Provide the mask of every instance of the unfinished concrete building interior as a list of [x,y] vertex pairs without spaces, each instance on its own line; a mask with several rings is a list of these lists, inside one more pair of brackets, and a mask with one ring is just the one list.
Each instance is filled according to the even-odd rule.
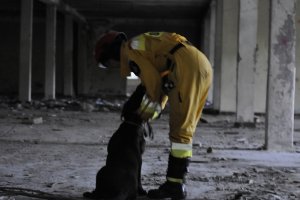
[[[193,142],[193,154],[186,184],[188,195],[187,199],[232,200],[252,199],[275,200],[300,200],[300,0],[109,0],[2,0],[0,8],[0,193],[0,200],[55,199],[83,199],[82,193],[94,189],[96,172],[105,164],[108,141],[121,122],[120,115],[122,106],[139,83],[136,77],[121,78],[119,69],[102,69],[98,68],[93,56],[95,42],[106,30],[115,30],[125,32],[129,38],[144,32],[157,31],[176,32],[188,38],[190,42],[206,55],[213,67],[213,81],[202,117],[197,127]],[[169,109],[168,104],[160,118],[151,122],[154,133],[154,139],[146,139],[146,149],[143,156],[142,183],[146,190],[156,188],[165,181],[169,147]]]

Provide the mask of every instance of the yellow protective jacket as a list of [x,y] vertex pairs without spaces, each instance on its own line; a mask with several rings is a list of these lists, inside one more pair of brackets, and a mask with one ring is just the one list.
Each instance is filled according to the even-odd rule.
[[[196,48],[188,43],[186,38],[176,33],[158,32],[144,33],[133,38],[122,44],[121,53],[121,76],[125,77],[130,75],[131,70],[130,63],[134,62],[138,67],[138,75],[146,89],[149,98],[153,101],[161,103],[163,108],[166,101],[166,95],[167,95],[169,100],[171,109],[170,114],[170,138],[172,142],[184,143],[188,144],[192,142],[192,138],[197,124],[200,118],[208,92],[212,77],[211,66],[206,57]],[[162,88],[162,79],[161,74],[168,70],[166,63],[168,58],[175,64],[168,76],[168,78],[174,82],[175,86],[169,93],[164,95]],[[169,51],[180,43],[184,46],[175,51],[173,55]]]
[[174,46],[180,42],[187,41],[186,38],[174,33],[151,32],[142,34],[133,38],[124,44],[121,50],[121,76],[125,77],[130,75],[131,70],[128,64],[130,60],[135,62],[140,68],[140,73],[139,77],[142,83],[146,87],[147,93],[150,96],[151,100],[160,102],[162,97],[161,84],[161,73],[166,70],[166,59],[168,55],[169,57],[169,52]]

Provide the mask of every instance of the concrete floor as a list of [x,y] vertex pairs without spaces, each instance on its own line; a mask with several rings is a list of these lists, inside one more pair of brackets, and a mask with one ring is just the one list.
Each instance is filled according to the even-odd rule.
[[[93,112],[71,110],[67,111],[64,109],[28,108],[18,105],[0,107],[0,200],[52,199],[82,199],[81,194],[94,188],[96,174],[98,169],[103,166],[106,158],[106,146],[109,139],[120,123],[119,111],[106,108],[101,111]],[[234,115],[203,115],[209,123],[199,125],[195,134],[193,156],[187,183],[188,192],[188,199],[216,199],[220,200],[247,199],[300,199],[300,119],[296,117],[294,141],[295,152],[269,152],[260,150],[263,145],[264,129],[263,117],[259,117],[260,123],[254,128],[234,128]],[[157,187],[163,182],[167,165],[168,149],[168,115],[163,115],[161,119],[152,123],[155,134],[154,140],[147,140],[146,152],[143,157],[142,182],[146,190]],[[212,147],[212,153],[207,153],[208,147]]]

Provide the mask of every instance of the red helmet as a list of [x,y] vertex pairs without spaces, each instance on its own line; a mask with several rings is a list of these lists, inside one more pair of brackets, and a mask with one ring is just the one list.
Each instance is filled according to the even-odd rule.
[[115,51],[114,48],[118,47],[115,45],[120,45],[122,42],[127,40],[125,33],[121,32],[113,31],[109,31],[100,36],[100,37],[96,43],[94,51],[94,56],[97,63],[103,63],[107,61],[109,59],[114,57],[114,55],[113,55]]

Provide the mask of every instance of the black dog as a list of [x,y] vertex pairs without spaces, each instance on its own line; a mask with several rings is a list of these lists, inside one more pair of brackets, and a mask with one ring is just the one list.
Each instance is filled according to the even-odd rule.
[[[122,116],[123,121],[117,131],[113,135],[110,140],[107,147],[108,153],[105,166],[101,168],[97,174],[96,181],[96,189],[92,192],[87,192],[83,194],[84,197],[94,199],[103,199],[126,200],[133,200],[137,198],[137,195],[146,195],[146,191],[142,188],[141,181],[141,176],[142,156],[145,146],[145,141],[144,136],[148,135],[152,135],[152,130],[149,124],[145,122],[135,113],[139,106],[145,93],[145,88],[142,86],[138,86],[127,102],[123,105]],[[148,129],[145,128],[145,124],[147,124]]]

